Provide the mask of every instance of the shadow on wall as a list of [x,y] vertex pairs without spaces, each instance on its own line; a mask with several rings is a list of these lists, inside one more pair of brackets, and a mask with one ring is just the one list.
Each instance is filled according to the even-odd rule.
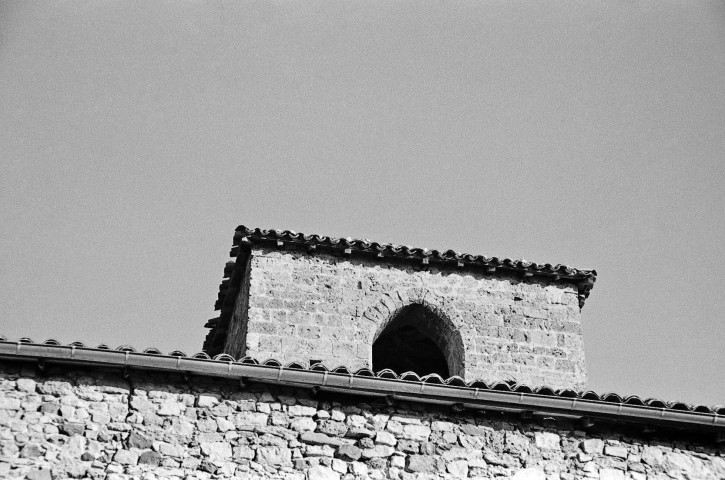
[[434,373],[444,378],[460,374],[450,363],[449,359],[463,357],[463,346],[457,331],[451,329],[441,317],[422,304],[410,304],[392,315],[391,319],[373,342],[372,353],[373,371],[388,369],[400,374],[410,371],[422,376]]

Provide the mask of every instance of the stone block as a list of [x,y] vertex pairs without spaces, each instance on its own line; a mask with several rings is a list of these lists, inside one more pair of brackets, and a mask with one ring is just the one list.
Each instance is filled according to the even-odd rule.
[[332,469],[339,473],[343,474],[347,473],[348,468],[348,464],[344,461],[339,459],[333,459],[331,465]]
[[150,451],[145,451],[139,456],[138,461],[138,465],[148,465],[153,467],[157,467],[161,463],[162,457],[158,452]]
[[546,475],[544,471],[538,468],[525,468],[518,471],[511,477],[511,480],[546,480]]
[[118,450],[114,456],[113,460],[122,465],[136,465],[138,461],[138,454],[135,452],[127,450]]
[[457,447],[453,447],[448,450],[442,453],[442,458],[447,461],[450,461],[460,459],[470,460],[479,459],[483,458],[483,452],[479,449]]
[[152,440],[138,432],[132,431],[129,435],[127,440],[127,444],[129,448],[133,448],[144,449],[151,448],[152,444]]
[[213,407],[219,403],[218,397],[214,395],[208,395],[202,394],[197,397],[196,402],[196,406],[200,408],[209,408]]
[[421,441],[427,441],[429,436],[430,436],[431,430],[429,427],[421,425],[409,424],[403,426],[403,438],[412,440]]
[[80,423],[66,422],[58,426],[60,433],[70,436],[77,435],[82,435],[85,430],[85,425]]
[[536,446],[542,449],[547,449],[551,450],[556,449],[560,449],[560,442],[561,440],[559,435],[554,433],[548,432],[535,432],[535,442]]
[[249,426],[253,427],[262,426],[266,426],[268,422],[269,415],[264,413],[252,412],[245,411],[240,413],[235,416],[234,422],[236,426]]
[[314,417],[317,413],[317,408],[309,407],[301,405],[293,405],[288,407],[288,415],[295,417]]
[[28,378],[19,378],[16,382],[17,389],[23,392],[32,393],[36,391],[37,382],[35,380]]
[[291,429],[299,432],[306,431],[314,431],[317,426],[316,422],[310,417],[296,417],[291,420],[290,425]]
[[603,453],[604,445],[603,440],[599,439],[586,439],[581,443],[581,447],[584,452],[591,455],[599,455]]
[[317,430],[322,433],[333,436],[345,436],[348,430],[347,426],[343,422],[328,420],[322,421],[318,424]]
[[306,456],[311,457],[331,457],[335,454],[335,449],[329,445],[307,445],[305,448],[305,452]]
[[25,476],[26,480],[52,480],[51,474],[51,470],[47,468],[40,468],[42,469],[37,469],[29,471]]
[[628,448],[621,446],[616,446],[608,445],[604,447],[604,455],[625,459],[628,457]]
[[356,446],[349,444],[342,444],[338,449],[335,456],[344,460],[353,462],[359,459],[362,454],[362,450]]
[[310,468],[307,472],[307,480],[340,480],[340,474],[331,468],[324,466],[318,465]]
[[394,446],[397,444],[397,439],[391,433],[382,431],[378,431],[375,436],[375,443],[383,445]]
[[205,455],[213,458],[222,459],[227,459],[232,457],[232,449],[229,443],[221,441],[217,441],[215,442],[200,442],[201,452]]
[[393,447],[385,445],[376,445],[371,448],[367,448],[362,450],[362,458],[368,458],[366,459],[384,457],[386,458],[391,456],[395,451]]
[[233,448],[233,458],[238,459],[243,459],[252,460],[255,456],[255,450],[248,446],[239,446]]
[[455,478],[468,478],[469,464],[464,460],[458,460],[448,463],[446,466],[447,471]]
[[354,427],[349,429],[348,429],[345,435],[348,438],[358,439],[365,438],[372,438],[376,433],[366,428],[360,427]]
[[659,467],[664,461],[664,453],[660,447],[644,446],[642,452],[641,456],[642,462],[650,466],[655,467]]
[[0,409],[9,410],[20,410],[21,406],[20,400],[16,398],[4,397],[0,397]]
[[435,472],[437,470],[436,463],[434,458],[426,455],[411,455],[408,459],[407,470],[412,472],[431,473]]
[[454,424],[452,422],[442,421],[433,421],[431,424],[431,430],[435,432],[452,432],[454,428]]
[[255,460],[261,464],[272,465],[286,465],[291,464],[292,451],[288,448],[282,447],[261,447],[257,449]]
[[340,439],[332,437],[322,433],[315,433],[307,431],[301,433],[300,437],[300,441],[310,444],[315,445],[328,445],[337,447],[341,445],[342,441]]
[[368,472],[368,468],[366,464],[361,462],[357,462],[355,461],[350,464],[349,470],[352,474],[360,476],[366,476]]
[[625,473],[621,470],[610,468],[603,468],[599,470],[599,480],[625,480]]

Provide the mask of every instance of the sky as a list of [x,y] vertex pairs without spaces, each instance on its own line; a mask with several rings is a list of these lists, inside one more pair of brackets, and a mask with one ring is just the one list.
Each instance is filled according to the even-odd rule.
[[95,1],[29,2],[0,0],[0,335],[44,339],[198,352],[201,348],[236,225],[282,229],[596,269],[599,278],[582,312],[590,390],[710,405],[725,404],[725,302],[720,277],[725,267],[725,2],[718,1],[277,1]]

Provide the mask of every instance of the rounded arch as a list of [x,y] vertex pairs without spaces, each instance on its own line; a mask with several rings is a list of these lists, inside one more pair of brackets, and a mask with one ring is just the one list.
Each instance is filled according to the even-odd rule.
[[424,292],[413,291],[409,297],[397,292],[395,296],[385,295],[376,306],[372,307],[363,315],[375,322],[376,327],[370,338],[372,367],[377,371],[387,367],[399,373],[413,371],[421,376],[430,373],[437,373],[443,377],[454,376],[465,377],[465,349],[461,333],[449,316],[437,305],[433,304]]

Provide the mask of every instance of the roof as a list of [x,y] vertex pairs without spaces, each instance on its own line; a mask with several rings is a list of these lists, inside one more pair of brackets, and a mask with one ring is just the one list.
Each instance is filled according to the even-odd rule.
[[153,347],[140,352],[127,345],[112,349],[103,344],[91,349],[78,341],[64,346],[52,339],[39,344],[26,337],[13,342],[0,336],[0,360],[25,361],[123,369],[128,370],[172,372],[210,377],[229,378],[272,384],[294,386],[318,390],[377,397],[393,403],[398,400],[446,405],[456,408],[544,415],[652,425],[695,431],[710,431],[722,435],[725,431],[725,406],[712,407],[628,396],[624,397],[613,393],[600,394],[590,391],[556,390],[546,387],[533,388],[529,386],[502,382],[491,384],[480,381],[466,382],[458,376],[444,379],[435,374],[420,377],[412,372],[400,374],[387,370],[379,372],[363,369],[352,372],[345,367],[329,368],[319,363],[308,367],[295,363],[285,365],[273,359],[262,361],[246,357],[237,360],[224,353],[211,358],[204,352],[189,356],[178,350],[165,355]]
[[560,264],[540,263],[456,252],[450,249],[445,251],[375,242],[366,239],[338,238],[313,234],[309,235],[288,230],[251,228],[241,225],[236,228],[230,255],[234,260],[227,263],[224,272],[224,280],[220,285],[215,310],[221,310],[219,318],[210,319],[205,326],[211,329],[204,343],[204,350],[212,354],[221,352],[224,344],[226,333],[242,274],[239,270],[244,264],[246,252],[253,246],[265,246],[275,248],[294,248],[306,250],[310,254],[323,253],[346,256],[356,256],[381,261],[409,262],[427,268],[434,266],[439,268],[477,271],[495,275],[515,275],[524,278],[537,278],[542,280],[566,282],[577,286],[580,309],[584,304],[596,280],[596,271],[576,268]]
[[374,242],[366,239],[338,238],[313,234],[307,235],[289,230],[264,230],[241,225],[236,228],[231,256],[237,257],[241,245],[272,245],[278,248],[289,245],[305,247],[312,254],[319,252],[335,252],[340,254],[365,256],[381,259],[400,259],[457,268],[479,268],[490,273],[499,272],[530,274],[526,276],[539,276],[579,284],[584,283],[593,284],[596,278],[596,271],[580,269],[560,264],[553,265],[549,263],[542,264],[523,260],[475,255],[448,250],[443,251],[385,243]]

